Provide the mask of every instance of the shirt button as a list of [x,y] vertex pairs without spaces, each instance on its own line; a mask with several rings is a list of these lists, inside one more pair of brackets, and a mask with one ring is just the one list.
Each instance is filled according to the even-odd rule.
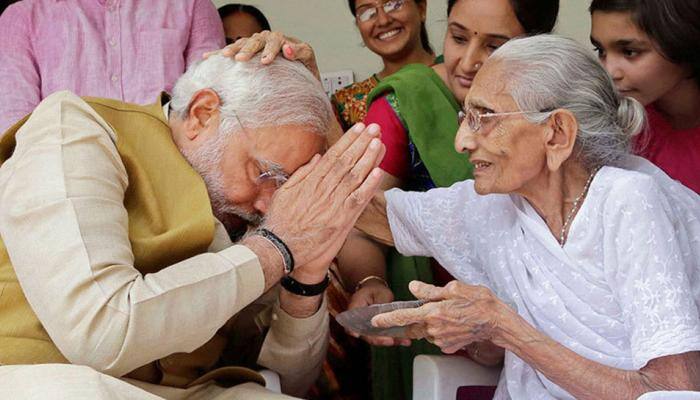
[[111,77],[111,81],[113,82],[117,82],[118,78],[116,75],[112,75]]
[[109,41],[109,45],[113,47],[117,46],[116,45],[116,41],[114,39],[110,39]]

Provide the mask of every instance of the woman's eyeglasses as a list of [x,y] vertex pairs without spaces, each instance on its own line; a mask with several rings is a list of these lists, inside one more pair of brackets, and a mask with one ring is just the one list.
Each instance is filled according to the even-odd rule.
[[486,134],[491,129],[487,129],[485,132],[481,130],[484,126],[484,120],[488,121],[494,118],[518,115],[546,112],[547,111],[526,111],[504,112],[499,113],[489,112],[481,112],[472,107],[469,107],[465,110],[460,110],[458,114],[458,125],[461,126],[466,121],[467,125],[471,131],[476,134]]
[[[361,8],[357,12],[357,19],[361,22],[366,22],[375,18],[378,14],[378,9],[380,6],[376,5],[374,6],[369,6]],[[391,0],[384,3],[381,6],[384,12],[388,14],[397,11],[401,9],[405,3],[405,0]]]

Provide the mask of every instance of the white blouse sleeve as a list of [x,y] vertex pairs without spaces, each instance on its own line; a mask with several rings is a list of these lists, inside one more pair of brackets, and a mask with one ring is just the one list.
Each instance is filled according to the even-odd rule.
[[432,189],[426,192],[406,192],[396,189],[386,192],[388,219],[396,248],[400,253],[410,256],[429,256],[434,258],[457,279],[470,284],[491,286],[476,247],[478,243],[475,234],[489,229],[482,219],[489,214],[487,208],[497,203],[477,194],[473,188],[473,181],[464,181],[447,188]]
[[685,221],[678,217],[659,187],[650,176],[635,175],[632,179],[617,182],[606,202],[603,216],[605,223],[605,261],[607,277],[621,307],[623,319],[629,330],[634,368],[641,368],[654,358],[692,351],[700,350],[700,321],[696,300],[693,295],[693,286],[697,284],[697,275],[692,271],[698,267],[697,261],[688,256],[689,239],[683,225],[689,223],[699,224],[697,220]]

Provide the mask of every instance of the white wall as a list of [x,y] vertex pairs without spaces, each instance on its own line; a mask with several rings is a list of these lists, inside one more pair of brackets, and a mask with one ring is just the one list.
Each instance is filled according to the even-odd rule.
[[[212,0],[217,7],[228,3],[239,2],[254,5],[263,11],[269,20],[273,30],[281,31],[310,43],[315,50],[321,73],[349,69],[354,71],[356,80],[364,79],[381,68],[381,60],[362,45],[362,41],[345,0]],[[562,0],[557,32],[574,38],[585,44],[589,43],[590,18],[587,9],[590,0]],[[440,54],[446,26],[446,8],[447,0],[428,0],[428,16],[427,27],[434,49]]]

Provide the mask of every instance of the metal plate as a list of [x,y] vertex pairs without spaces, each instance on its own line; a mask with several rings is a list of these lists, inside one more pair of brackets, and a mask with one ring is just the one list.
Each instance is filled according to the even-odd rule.
[[376,315],[401,309],[421,307],[426,301],[418,300],[414,301],[402,301],[382,304],[378,304],[346,311],[336,316],[336,321],[346,328],[362,335],[373,336],[385,336],[401,338],[406,337],[404,327],[376,328],[371,325],[371,319]]

